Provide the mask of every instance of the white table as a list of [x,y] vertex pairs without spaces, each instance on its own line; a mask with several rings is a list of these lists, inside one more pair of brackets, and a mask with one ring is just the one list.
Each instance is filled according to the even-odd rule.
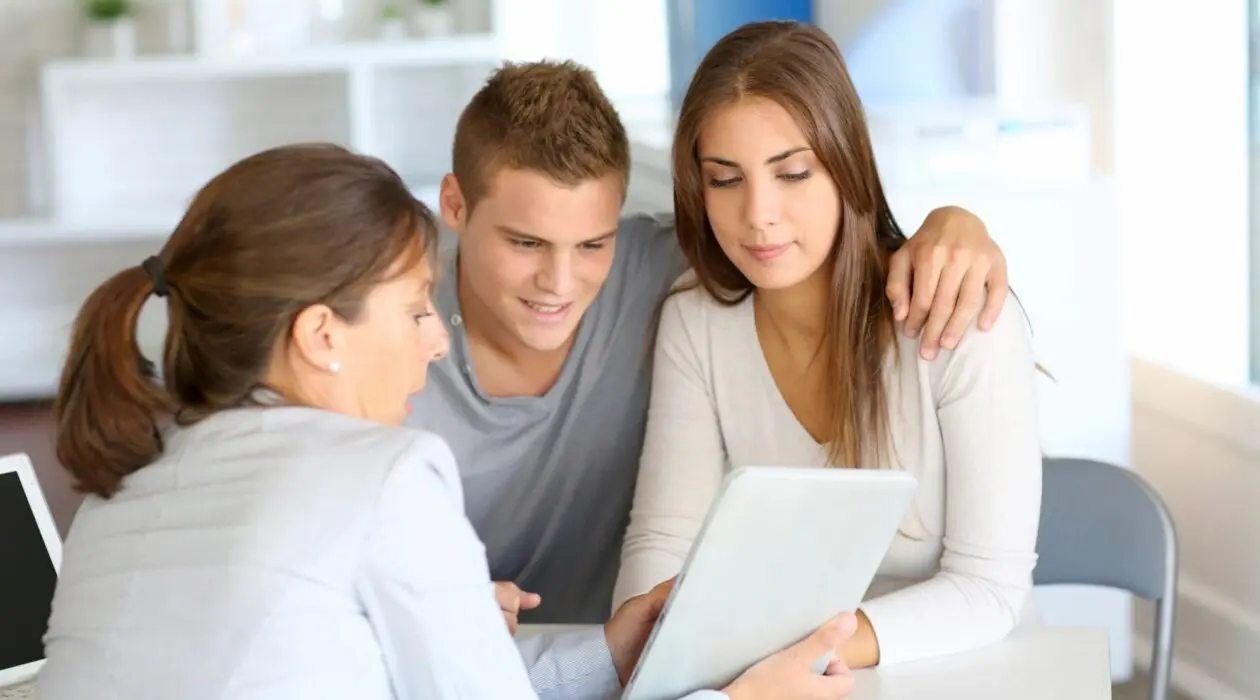
[[[865,669],[855,672],[856,686],[852,700],[1032,700],[1108,700],[1112,699],[1108,631],[1104,628],[1028,626],[1016,630],[1005,640],[975,651],[885,668]],[[561,625],[522,625],[517,638],[574,628]]]
[[[866,669],[855,672],[856,686],[852,700],[1020,700],[1110,700],[1112,696],[1107,629],[1101,628],[1046,627],[1029,626],[1018,630],[1001,642],[979,650],[886,668]],[[571,630],[574,626],[554,625],[522,625],[517,636],[521,638],[541,633]],[[0,700],[29,698],[30,686],[0,690]]]
[[1104,628],[1028,627],[1016,631],[1003,641],[975,651],[887,668],[861,670],[855,673],[856,682],[853,700],[882,700],[888,698],[911,700],[992,700],[1016,698],[1020,700],[1111,700],[1112,694],[1108,630]]

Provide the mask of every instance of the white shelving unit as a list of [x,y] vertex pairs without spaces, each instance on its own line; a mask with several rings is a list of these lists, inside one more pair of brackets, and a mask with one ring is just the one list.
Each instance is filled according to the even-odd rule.
[[65,61],[45,65],[40,81],[48,159],[48,207],[53,221],[81,229],[89,222],[108,230],[124,228],[141,214],[143,224],[175,220],[193,192],[215,173],[237,159],[276,144],[303,141],[328,141],[383,157],[419,188],[436,183],[449,166],[449,138],[460,110],[498,62],[498,48],[491,35],[470,35],[405,43],[349,45],[239,59],[188,57],[158,57],[127,61]]
[[[303,141],[328,141],[383,158],[400,172],[420,198],[435,206],[437,184],[450,167],[451,140],[460,111],[503,57],[492,32],[398,42],[355,43],[241,57],[144,56],[129,60],[59,60],[39,67],[39,157],[30,216],[0,220],[0,400],[49,397],[53,394],[75,312],[90,290],[118,269],[143,259],[172,231],[191,197],[209,178],[243,156],[277,145]],[[139,330],[142,347],[153,353],[159,348],[165,323],[147,312]]]

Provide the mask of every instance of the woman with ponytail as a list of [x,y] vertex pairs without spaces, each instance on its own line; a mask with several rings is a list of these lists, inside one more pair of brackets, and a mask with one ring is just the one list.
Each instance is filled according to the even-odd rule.
[[[270,149],[234,164],[199,191],[173,235],[157,254],[113,276],[90,295],[77,318],[56,404],[58,457],[87,495],[66,538],[37,690],[40,700],[354,698],[364,700],[605,696],[628,675],[668,592],[668,583],[627,603],[595,635],[541,636],[514,645],[496,600],[481,542],[463,514],[463,492],[454,457],[438,435],[401,428],[411,396],[425,387],[427,365],[446,355],[448,339],[431,299],[438,229],[431,214],[386,164],[327,144]],[[723,693],[705,690],[695,697],[764,697],[768,688],[819,699],[845,697],[852,682],[839,662],[821,676],[810,666],[855,628],[851,614],[759,666]],[[138,316],[150,297],[165,305],[169,323],[159,368],[142,356],[135,337]]]

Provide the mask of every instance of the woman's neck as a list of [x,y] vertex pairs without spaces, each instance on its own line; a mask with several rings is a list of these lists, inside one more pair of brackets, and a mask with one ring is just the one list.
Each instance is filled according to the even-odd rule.
[[756,290],[754,302],[756,310],[765,323],[764,327],[779,336],[779,340],[790,347],[818,349],[824,336],[828,319],[829,282],[826,267],[824,266],[807,279],[790,288],[774,290]]

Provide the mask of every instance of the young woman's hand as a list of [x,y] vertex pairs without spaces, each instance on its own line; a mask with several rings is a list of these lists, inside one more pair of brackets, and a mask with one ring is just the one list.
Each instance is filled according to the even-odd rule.
[[668,598],[676,579],[672,578],[659,584],[646,593],[626,600],[605,625],[605,636],[621,685],[624,687],[638,662],[639,658]]
[[[857,627],[857,621],[854,615],[846,613],[833,620],[800,642],[766,658],[748,670],[723,691],[733,700],[841,700],[850,696],[853,690],[854,680],[838,650],[847,638],[853,635]],[[825,657],[831,659],[821,675],[815,670],[818,662]]]

